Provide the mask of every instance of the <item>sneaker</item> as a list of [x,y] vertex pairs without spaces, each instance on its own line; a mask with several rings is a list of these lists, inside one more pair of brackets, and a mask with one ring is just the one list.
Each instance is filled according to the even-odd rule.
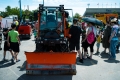
[[109,60],[115,60],[117,58],[111,57],[110,56]]
[[14,64],[15,64],[14,59],[11,59],[11,63]]
[[92,59],[90,56],[86,58],[91,59]]
[[103,51],[103,53],[106,53],[106,51]]
[[96,53],[100,53],[98,50]]
[[15,62],[19,62],[20,60],[19,59]]
[[83,63],[83,59],[80,59],[79,62],[82,63]]

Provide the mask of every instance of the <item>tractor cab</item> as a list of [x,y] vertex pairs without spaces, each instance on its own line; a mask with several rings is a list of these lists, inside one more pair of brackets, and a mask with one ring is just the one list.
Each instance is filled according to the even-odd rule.
[[43,51],[46,52],[51,51],[58,52],[62,52],[69,51],[68,45],[68,41],[66,37],[68,36],[68,32],[66,32],[67,26],[68,25],[66,17],[67,19],[69,15],[69,13],[63,10],[62,12],[61,8],[64,8],[64,6],[56,7],[49,7],[49,6],[47,7],[39,6],[42,7],[42,10],[39,11],[39,15],[38,19],[39,18],[38,20],[40,25],[39,24],[38,31],[38,36],[36,40],[36,52],[42,51],[43,53]]

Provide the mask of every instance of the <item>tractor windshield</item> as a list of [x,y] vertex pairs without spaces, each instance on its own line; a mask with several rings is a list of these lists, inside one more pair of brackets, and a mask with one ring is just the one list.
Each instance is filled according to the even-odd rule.
[[41,16],[41,21],[40,30],[46,30],[47,29],[51,30],[58,29],[61,25],[62,27],[62,23],[60,26],[59,24],[63,22],[61,22],[62,20],[61,14],[58,10],[57,12],[56,9],[47,9],[44,11],[43,12]]

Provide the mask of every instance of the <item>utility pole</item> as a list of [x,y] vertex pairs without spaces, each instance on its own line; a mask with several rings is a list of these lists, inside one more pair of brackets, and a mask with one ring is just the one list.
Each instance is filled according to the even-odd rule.
[[43,1],[43,7],[44,5],[44,0]]
[[90,4],[91,3],[86,4],[88,5],[88,9],[89,8]]
[[22,15],[21,4],[21,0],[19,0],[20,12],[20,24],[22,20]]

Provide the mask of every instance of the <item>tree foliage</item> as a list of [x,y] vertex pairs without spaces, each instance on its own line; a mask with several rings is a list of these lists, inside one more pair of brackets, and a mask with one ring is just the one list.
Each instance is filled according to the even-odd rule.
[[[17,15],[19,20],[20,18],[20,8],[17,7],[13,8],[9,7],[11,6],[7,6],[5,9],[5,11],[0,11],[0,16],[4,17],[3,18],[8,16],[11,15]],[[37,18],[33,15],[35,15],[34,12],[38,11],[36,10],[30,11],[26,10],[22,10],[22,19],[30,19],[32,21],[33,20],[37,20]],[[80,19],[81,17],[82,16],[78,13],[74,13],[76,14],[72,17]],[[61,16],[60,13],[59,16]]]
[[76,18],[80,19],[81,17],[82,16],[78,13],[74,13],[76,14],[72,17],[74,18]]

